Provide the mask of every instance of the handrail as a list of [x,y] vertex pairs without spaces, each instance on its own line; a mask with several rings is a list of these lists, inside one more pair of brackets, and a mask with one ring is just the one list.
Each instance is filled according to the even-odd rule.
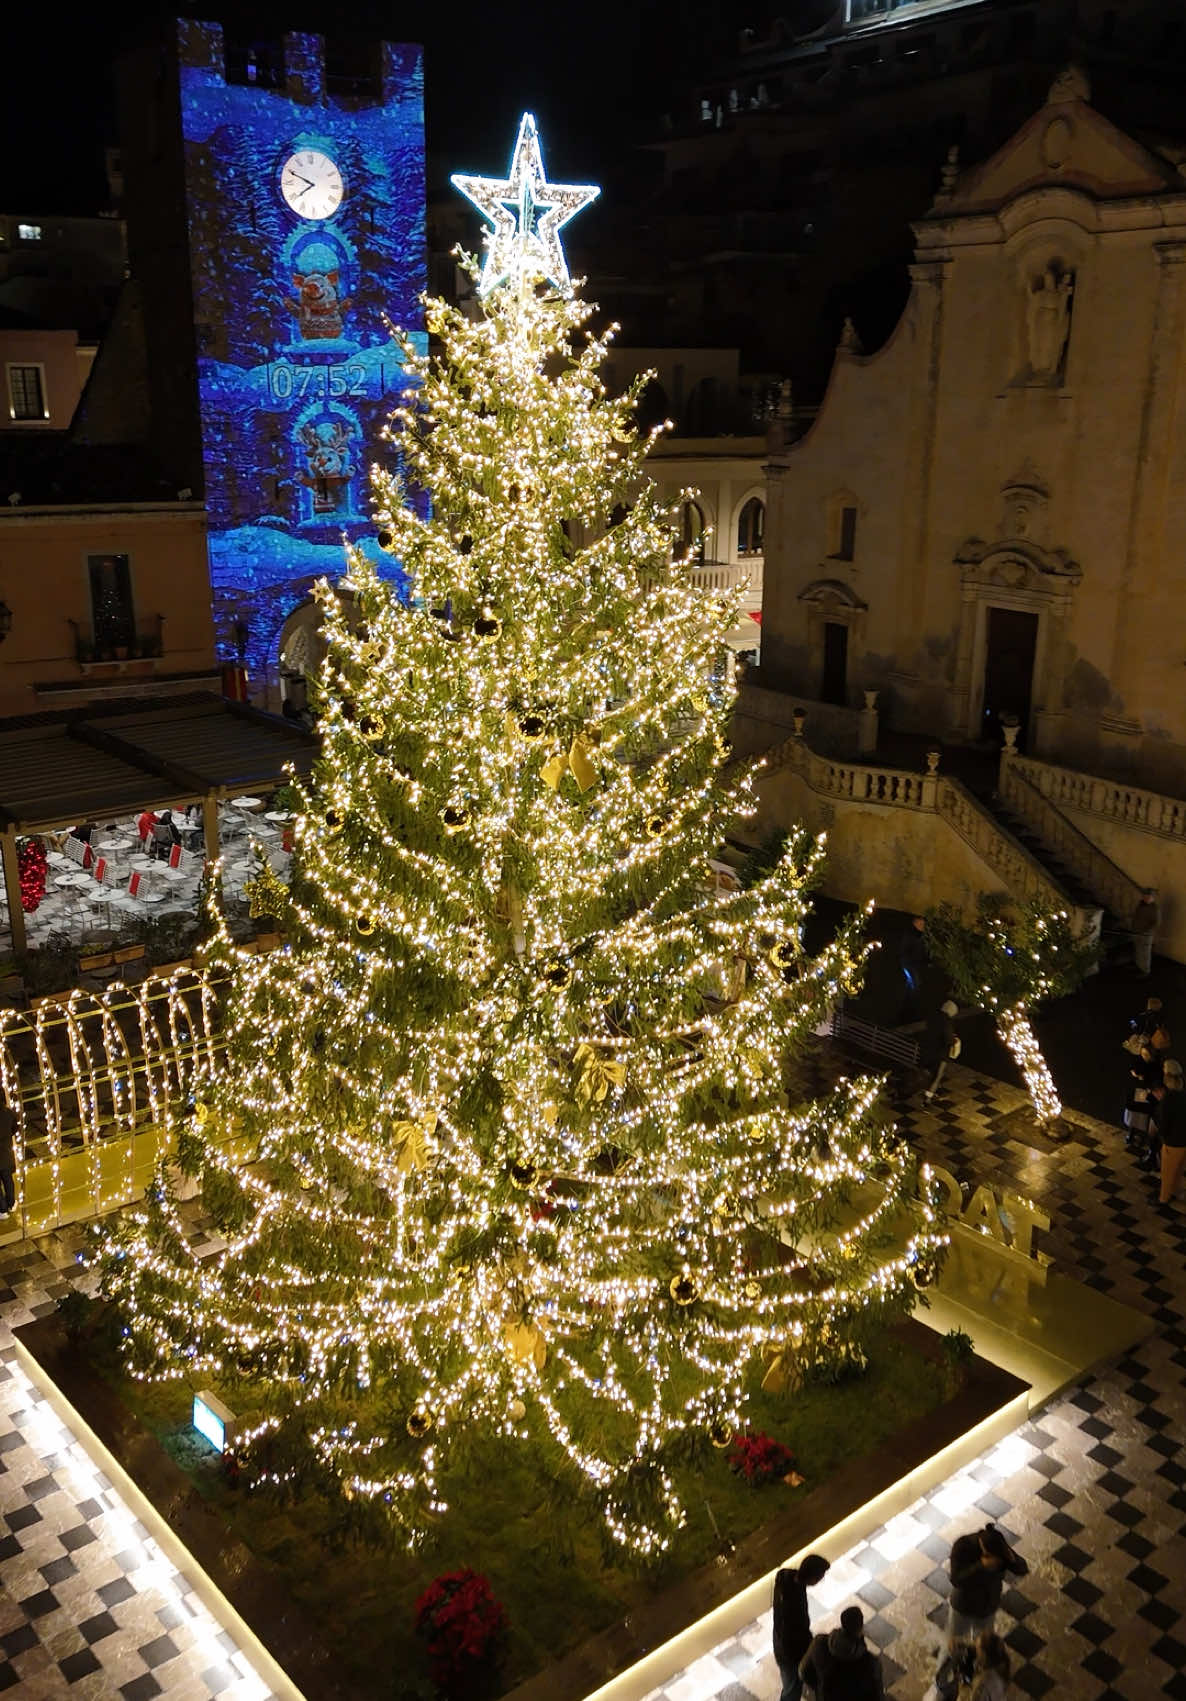
[[1186,840],[1186,801],[1129,784],[1077,771],[1028,756],[1002,752],[1002,776],[1007,766],[1020,774],[1048,800],[1061,807],[1079,808],[1085,812],[1166,837]]
[[937,811],[998,875],[1010,894],[1070,913],[1076,936],[1095,939],[1098,935],[1101,918],[1100,905],[1081,905],[1041,861],[959,781],[944,775],[938,786]]
[[1080,904],[1034,854],[1013,835],[961,782],[949,776],[832,760],[812,751],[800,733],[794,735],[763,756],[764,772],[789,767],[799,772],[813,791],[822,796],[841,800],[938,814],[998,876],[1011,894],[1069,912],[1077,936],[1094,939],[1099,933],[1101,907]]
[[1000,796],[1026,823],[1051,851],[1114,916],[1127,920],[1141,897],[1142,888],[1069,820],[1058,803],[1040,789],[1014,758],[1006,757],[1001,763],[999,779]]

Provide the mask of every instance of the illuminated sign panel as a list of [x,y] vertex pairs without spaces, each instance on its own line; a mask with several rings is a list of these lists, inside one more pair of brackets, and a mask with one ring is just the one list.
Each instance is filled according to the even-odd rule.
[[229,1408],[211,1391],[205,1390],[193,1395],[192,1426],[219,1451],[223,1452],[233,1439],[236,1419]]
[[287,35],[280,86],[226,81],[220,26],[181,22],[181,93],[189,240],[212,581],[220,642],[228,655],[234,622],[248,627],[248,659],[256,670],[275,662],[276,633],[319,575],[339,578],[344,568],[342,537],[359,542],[389,578],[399,571],[374,543],[369,508],[369,468],[384,452],[380,434],[404,381],[386,321],[417,332],[423,323],[418,297],[425,285],[423,96],[420,47],[379,43],[374,88],[366,95],[327,91],[321,37]]

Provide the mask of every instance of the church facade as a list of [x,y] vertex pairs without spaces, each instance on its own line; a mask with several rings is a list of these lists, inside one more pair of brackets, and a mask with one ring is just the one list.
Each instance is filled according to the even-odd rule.
[[857,706],[876,690],[883,724],[956,742],[996,741],[1015,725],[1018,748],[1051,761],[1186,796],[1186,182],[1176,152],[1153,153],[1093,110],[1084,77],[1072,70],[1057,79],[1045,104],[996,155],[966,174],[950,158],[935,205],[917,225],[911,295],[897,328],[877,354],[866,356],[850,328],[841,339],[827,391],[811,430],[793,443],[774,438],[769,463],[761,684],[812,700]]

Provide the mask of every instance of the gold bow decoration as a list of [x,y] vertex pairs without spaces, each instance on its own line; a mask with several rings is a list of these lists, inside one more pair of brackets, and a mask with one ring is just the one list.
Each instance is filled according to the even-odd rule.
[[245,884],[243,890],[248,899],[250,918],[257,919],[268,917],[280,920],[285,914],[289,900],[288,889],[278,877],[261,851],[262,860],[259,874]]
[[581,1071],[578,1083],[578,1094],[587,1103],[604,1102],[611,1086],[623,1086],[627,1076],[627,1069],[625,1064],[605,1055],[587,1042],[581,1042],[576,1049],[573,1059]]
[[587,734],[578,732],[573,738],[567,753],[560,751],[551,756],[541,769],[541,776],[553,791],[557,789],[566,771],[570,772],[582,793],[588,790],[598,783],[599,775],[591,759],[592,744]]
[[801,1384],[802,1373],[791,1348],[767,1342],[762,1349],[763,1361],[767,1367],[761,1384],[762,1390],[769,1393],[780,1394],[795,1392]]
[[533,1323],[515,1322],[504,1325],[503,1339],[509,1356],[514,1363],[525,1365],[532,1364],[537,1371],[542,1370],[547,1358],[546,1343],[540,1330]]
[[398,1121],[392,1128],[393,1139],[399,1143],[397,1167],[401,1174],[424,1167],[427,1159],[427,1139],[435,1130],[439,1118],[433,1113],[419,1122],[409,1121]]

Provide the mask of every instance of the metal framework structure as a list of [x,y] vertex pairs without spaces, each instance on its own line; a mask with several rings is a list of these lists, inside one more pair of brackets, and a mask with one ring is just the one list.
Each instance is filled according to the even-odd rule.
[[200,970],[184,967],[131,988],[117,981],[99,994],[76,989],[60,999],[42,1000],[34,1010],[0,1013],[0,1088],[16,1114],[17,1204],[9,1222],[26,1235],[42,1233],[69,1219],[100,1214],[129,1201],[142,1188],[170,1136],[171,1110],[186,1099],[198,1073],[215,1065],[220,1048],[216,986]]

